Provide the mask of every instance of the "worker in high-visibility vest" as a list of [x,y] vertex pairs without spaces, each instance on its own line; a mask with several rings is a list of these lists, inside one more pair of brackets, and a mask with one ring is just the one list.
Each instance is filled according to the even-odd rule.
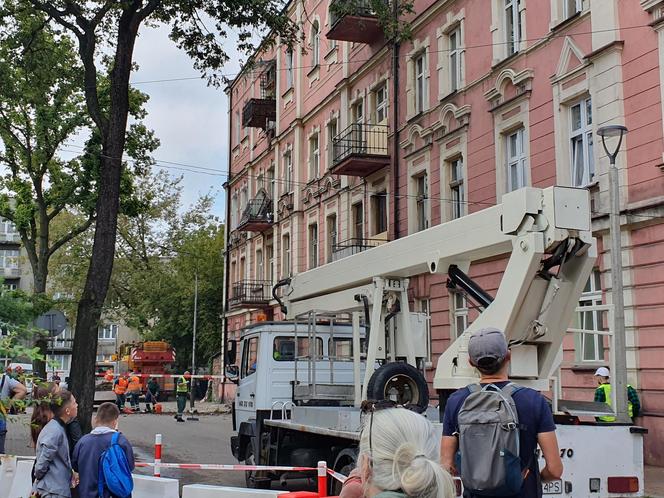
[[123,411],[125,406],[126,396],[128,386],[128,382],[127,377],[125,372],[115,380],[114,387],[114,392],[116,395],[116,403],[120,411]]
[[[610,406],[612,402],[610,378],[610,372],[608,368],[604,367],[599,367],[594,374],[599,386],[595,391],[594,402],[603,402]],[[628,405],[628,413],[631,419],[639,415],[641,406],[637,392],[631,385],[627,385]],[[597,417],[597,420],[603,422],[616,422],[616,417],[612,416],[605,416]]]
[[177,379],[176,386],[177,413],[175,417],[178,422],[184,422],[183,414],[185,409],[189,391],[190,386],[189,385],[190,373],[191,372],[187,371]]
[[129,377],[128,386],[127,390],[129,395],[130,401],[131,410],[134,412],[140,412],[139,399],[141,392],[141,388],[140,379],[137,373],[133,372]]

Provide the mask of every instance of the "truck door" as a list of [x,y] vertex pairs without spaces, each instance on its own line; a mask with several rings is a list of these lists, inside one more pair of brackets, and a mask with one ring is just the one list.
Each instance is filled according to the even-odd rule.
[[258,374],[257,374],[259,354],[259,335],[244,337],[242,344],[242,352],[240,368],[240,378],[236,394],[236,416],[238,425],[256,417],[256,387]]

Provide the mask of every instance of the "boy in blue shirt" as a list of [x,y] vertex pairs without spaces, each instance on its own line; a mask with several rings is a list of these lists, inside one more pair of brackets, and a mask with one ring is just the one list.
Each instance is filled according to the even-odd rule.
[[[79,475],[79,481],[78,490],[80,498],[98,498],[98,490],[99,461],[103,452],[110,447],[113,434],[117,432],[118,422],[120,411],[115,403],[107,402],[99,406],[94,423],[95,427],[90,434],[83,436],[76,445],[72,457],[72,467]],[[130,470],[134,470],[134,460],[133,449],[124,435],[119,434],[118,443],[125,453]],[[108,489],[104,489],[104,498],[113,498]]]

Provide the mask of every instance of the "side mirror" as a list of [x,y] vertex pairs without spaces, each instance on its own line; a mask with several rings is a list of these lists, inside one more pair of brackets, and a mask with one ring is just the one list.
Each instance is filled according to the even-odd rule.
[[236,384],[238,384],[239,380],[239,369],[237,366],[231,365],[226,367],[225,373],[227,380],[228,380]]
[[227,366],[236,364],[237,350],[237,340],[227,340],[227,348],[225,354],[225,363]]

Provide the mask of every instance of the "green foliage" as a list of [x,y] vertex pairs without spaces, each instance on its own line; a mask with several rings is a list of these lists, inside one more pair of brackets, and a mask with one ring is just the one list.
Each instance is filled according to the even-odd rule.
[[23,359],[29,361],[36,359],[43,359],[38,349],[28,346],[36,336],[43,335],[43,331],[32,326],[34,319],[41,314],[50,309],[51,302],[43,296],[29,296],[20,291],[14,291],[2,290],[0,294],[0,328],[3,332],[0,336],[0,357],[15,360]]

